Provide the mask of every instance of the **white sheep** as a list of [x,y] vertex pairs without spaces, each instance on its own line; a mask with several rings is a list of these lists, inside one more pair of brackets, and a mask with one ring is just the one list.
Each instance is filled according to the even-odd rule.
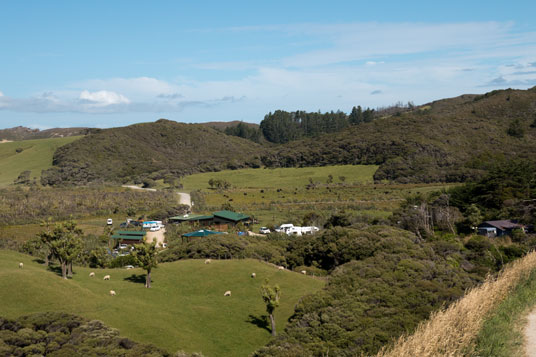
[[251,276],[251,278],[256,278],[256,273],[252,273]]
[[22,269],[24,265],[21,261],[19,264],[19,268]]
[[94,272],[90,272],[89,275],[89,277],[94,277],[95,275],[95,273]]
[[281,266],[280,267],[279,265],[278,270],[285,270],[285,267]]
[[206,259],[204,263],[205,264],[210,264],[211,263],[211,259]]
[[301,274],[306,275],[307,273],[304,269],[303,271],[302,269]]
[[226,291],[224,294],[224,296],[231,296],[231,291]]
[[105,275],[103,279],[104,280],[110,280],[110,275]]
[[114,290],[110,290],[109,294],[111,295],[109,296],[116,296],[116,292]]

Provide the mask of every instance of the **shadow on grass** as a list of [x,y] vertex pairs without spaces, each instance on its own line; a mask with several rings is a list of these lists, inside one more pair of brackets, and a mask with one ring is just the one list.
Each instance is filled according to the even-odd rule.
[[[142,274],[136,275],[138,274],[134,274],[129,277],[124,278],[125,281],[127,281],[135,283],[144,284],[145,286],[146,280],[146,274]],[[151,279],[151,283],[155,282],[153,281],[155,280]]]
[[[52,272],[61,277],[62,277],[62,272],[61,265],[49,265],[46,269]],[[76,275],[76,273],[73,268],[73,270],[72,275]],[[72,279],[72,276],[69,276],[68,275],[68,279]]]
[[45,262],[44,260],[40,258],[35,258],[37,259],[33,259],[33,262],[35,262],[39,264],[44,264]]
[[268,320],[268,316],[264,315],[260,316],[260,317],[250,314],[247,321],[248,322],[255,325],[260,328],[264,329],[270,332],[271,334],[271,330],[269,326]]

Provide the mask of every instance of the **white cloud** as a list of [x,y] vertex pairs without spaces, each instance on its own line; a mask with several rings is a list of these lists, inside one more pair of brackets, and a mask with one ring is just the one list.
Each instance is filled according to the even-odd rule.
[[122,95],[111,91],[103,90],[95,92],[90,92],[86,90],[81,92],[79,98],[80,100],[89,102],[88,104],[99,106],[107,106],[117,104],[126,104],[131,103],[129,99]]
[[148,77],[138,77],[134,78],[124,78],[96,79],[88,80],[73,84],[74,89],[79,88],[83,88],[90,91],[99,91],[106,90],[125,94],[126,95],[136,101],[145,100],[149,97],[156,97],[160,95],[171,95],[176,93],[176,86],[168,82],[154,78]]
[[[224,62],[193,62],[182,67],[227,71],[224,80],[197,80],[193,77],[171,77],[167,80],[143,76],[128,78],[111,78],[82,80],[65,87],[23,99],[0,96],[0,109],[27,112],[134,113],[176,113],[184,111],[186,120],[196,120],[200,117],[239,117],[249,120],[260,120],[267,111],[276,109],[337,110],[349,111],[353,105],[381,106],[401,101],[413,101],[418,104],[445,97],[480,92],[482,84],[494,88],[517,86],[523,88],[536,84],[536,34],[517,31],[511,23],[484,22],[480,23],[438,24],[410,23],[391,24],[369,23],[334,25],[301,25],[226,29],[233,32],[272,31],[294,35],[291,40],[307,42],[315,45],[300,47],[309,49],[290,55],[281,54],[279,58],[256,58]],[[222,109],[215,115],[213,108],[220,105]],[[230,76],[228,71],[238,71]],[[198,117],[188,117],[192,112]]]
[[4,95],[0,90],[0,97],[3,97]]

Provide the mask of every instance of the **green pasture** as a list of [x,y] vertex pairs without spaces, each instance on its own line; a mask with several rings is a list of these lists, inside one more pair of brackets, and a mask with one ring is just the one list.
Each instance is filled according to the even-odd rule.
[[[90,319],[97,319],[119,330],[122,335],[143,343],[152,343],[173,353],[181,349],[189,352],[200,351],[206,356],[246,356],[269,341],[271,337],[265,318],[265,309],[259,290],[264,279],[268,278],[271,284],[279,284],[282,291],[281,305],[276,311],[277,331],[282,331],[287,320],[293,312],[294,306],[302,296],[323,288],[323,281],[289,271],[279,271],[274,267],[255,260],[242,260],[214,261],[205,265],[203,260],[188,260],[162,264],[153,271],[153,287],[149,289],[144,288],[144,271],[140,269],[95,269],[75,267],[74,279],[65,281],[55,272],[36,262],[32,257],[10,251],[0,250],[0,316],[11,318],[26,314],[49,311],[61,311],[80,315]],[[232,291],[232,297],[222,296],[227,289]],[[102,281],[105,274],[111,275],[111,281]],[[109,290],[116,290],[117,296],[113,297],[109,295]],[[256,280],[249,277],[253,271],[257,274]],[[24,262],[24,269],[18,269],[19,262]],[[88,277],[91,271],[95,272],[96,278]]]
[[80,136],[75,136],[71,137],[40,139],[0,143],[0,187],[6,186],[12,183],[18,177],[20,173],[27,170],[31,171],[31,178],[40,178],[42,170],[52,167],[52,160],[55,150],[59,147],[74,141],[80,138]]
[[227,180],[234,188],[292,188],[306,186],[311,181],[321,183],[326,183],[329,175],[332,175],[334,183],[342,182],[340,178],[344,176],[344,182],[351,183],[371,183],[378,166],[374,165],[342,165],[340,166],[308,167],[306,168],[280,168],[270,169],[266,168],[252,169],[229,170],[197,174],[184,177],[181,181],[185,190],[189,191],[209,188],[208,180],[213,179]]

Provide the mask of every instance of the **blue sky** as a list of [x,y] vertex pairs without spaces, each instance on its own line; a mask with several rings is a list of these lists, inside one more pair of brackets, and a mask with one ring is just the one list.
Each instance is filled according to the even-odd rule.
[[536,86],[536,1],[451,1],[438,3],[433,1],[328,1],[212,1],[197,2],[187,1],[3,1],[0,5],[0,128],[22,125],[39,128],[82,126],[111,127],[166,118],[184,122],[198,122],[240,120],[259,123],[266,113],[279,109],[318,111],[342,110],[348,113],[355,104],[373,108],[406,101],[422,104],[432,100],[508,87],[524,89]]

